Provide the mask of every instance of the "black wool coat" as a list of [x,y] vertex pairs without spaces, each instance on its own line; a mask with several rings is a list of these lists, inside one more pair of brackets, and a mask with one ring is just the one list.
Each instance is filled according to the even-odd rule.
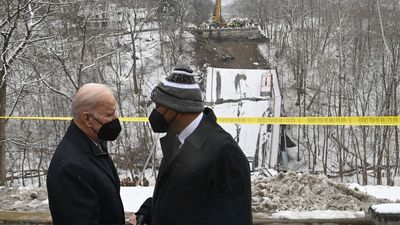
[[216,118],[211,109],[205,108],[204,116],[196,130],[187,138],[177,153],[173,153],[173,143],[176,135],[168,134],[160,139],[163,153],[163,157],[160,167],[152,200],[148,199],[136,214],[146,216],[145,222],[153,225],[252,225],[251,200],[251,187],[249,165],[246,157],[231,135],[221,128],[216,122]]
[[98,148],[90,138],[72,121],[65,135],[59,144],[54,154],[49,167],[47,178],[47,184],[49,204],[54,225],[76,225],[125,224],[124,211],[122,202],[120,196],[120,182],[115,167],[108,154],[106,145],[102,143],[102,149]]

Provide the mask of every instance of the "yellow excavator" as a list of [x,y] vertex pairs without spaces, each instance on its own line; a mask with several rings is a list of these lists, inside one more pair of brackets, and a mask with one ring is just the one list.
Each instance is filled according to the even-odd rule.
[[221,0],[216,0],[216,2],[213,15],[212,18],[212,23],[215,25],[213,26],[222,27],[226,26],[226,22],[224,21],[222,17]]

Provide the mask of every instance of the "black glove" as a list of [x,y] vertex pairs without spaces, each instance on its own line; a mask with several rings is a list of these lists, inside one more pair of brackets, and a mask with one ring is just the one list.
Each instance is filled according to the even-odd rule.
[[146,224],[150,225],[151,223],[151,212],[152,202],[152,198],[149,198],[145,200],[145,201],[136,213],[136,218],[137,224],[135,225],[142,225]]
[[145,218],[144,215],[137,215],[136,218],[137,224],[135,225],[143,225],[146,223],[144,222]]

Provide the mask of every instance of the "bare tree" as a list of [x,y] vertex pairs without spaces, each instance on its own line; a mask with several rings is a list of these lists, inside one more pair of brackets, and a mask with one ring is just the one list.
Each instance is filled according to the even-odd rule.
[[[272,0],[250,1],[238,0],[235,7],[247,16],[257,18],[269,39],[269,54],[274,58],[277,69],[287,83],[281,81],[283,91],[291,101],[285,105],[293,116],[341,116],[398,115],[398,90],[399,86],[398,67],[399,46],[398,42],[399,32],[396,18],[399,14],[398,2],[391,0],[372,0],[366,1],[354,0],[306,1],[278,1]],[[309,168],[313,173],[321,164],[323,173],[338,177],[342,180],[347,176],[356,173],[362,175],[359,181],[364,184],[369,183],[371,172],[375,177],[374,182],[383,183],[384,173],[388,184],[393,184],[393,174],[398,172],[399,159],[398,127],[332,126],[323,127],[299,126],[291,129],[297,129],[298,146],[298,155],[305,153]]]
[[[51,37],[43,36],[43,34],[40,30],[45,20],[51,12],[51,4],[32,1],[30,0],[19,0],[17,1],[1,1],[0,14],[1,18],[0,23],[0,29],[1,33],[0,42],[1,53],[0,66],[0,91],[1,95],[0,100],[0,112],[2,116],[6,115],[6,101],[7,83],[8,77],[13,75],[14,71],[13,70],[14,65],[24,56],[25,52],[28,47]],[[4,185],[6,181],[5,153],[6,143],[5,127],[8,120],[0,120],[0,185]]]

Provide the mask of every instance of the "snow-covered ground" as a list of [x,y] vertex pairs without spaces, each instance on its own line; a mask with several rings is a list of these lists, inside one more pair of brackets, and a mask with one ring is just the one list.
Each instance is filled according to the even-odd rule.
[[[253,175],[253,185],[252,189],[253,195],[253,211],[267,215],[271,218],[284,219],[328,219],[351,218],[361,218],[365,217],[365,213],[370,206],[378,213],[400,213],[400,186],[391,187],[385,186],[363,186],[352,184],[345,185],[332,182],[326,176],[289,173],[284,174],[280,173],[273,177],[263,177],[259,175]],[[48,204],[46,188],[29,187],[0,187],[0,210],[11,211],[48,211]],[[154,186],[146,187],[137,186],[133,187],[121,187],[121,196],[124,206],[126,212],[136,212],[145,199],[152,196]]]
[[358,184],[354,183],[350,184],[348,184],[349,187],[355,190],[357,190],[361,192],[367,193],[378,198],[383,199],[387,199],[394,202],[399,202],[400,204],[400,187],[398,186],[384,186],[378,185],[374,186],[370,185],[366,186],[362,186]]
[[140,207],[143,202],[148,198],[152,196],[154,188],[154,186],[145,187],[137,186],[135,187],[121,187],[121,191],[120,192],[124,207],[125,211],[130,212],[136,212]]
[[297,220],[306,219],[344,219],[362,218],[366,217],[364,211],[351,211],[329,210],[314,210],[312,211],[280,211],[272,214],[271,216],[272,218],[281,219]]
[[394,204],[391,202],[400,202],[400,187],[374,186],[361,186],[353,184],[347,184],[337,183],[330,180],[325,176],[321,175],[297,174],[292,171],[287,173],[280,173],[272,177],[258,177],[253,178],[252,197],[253,211],[265,213],[273,218],[280,219],[323,219],[362,218],[366,216],[366,212],[371,208],[379,210],[379,213],[400,213],[400,204]]

